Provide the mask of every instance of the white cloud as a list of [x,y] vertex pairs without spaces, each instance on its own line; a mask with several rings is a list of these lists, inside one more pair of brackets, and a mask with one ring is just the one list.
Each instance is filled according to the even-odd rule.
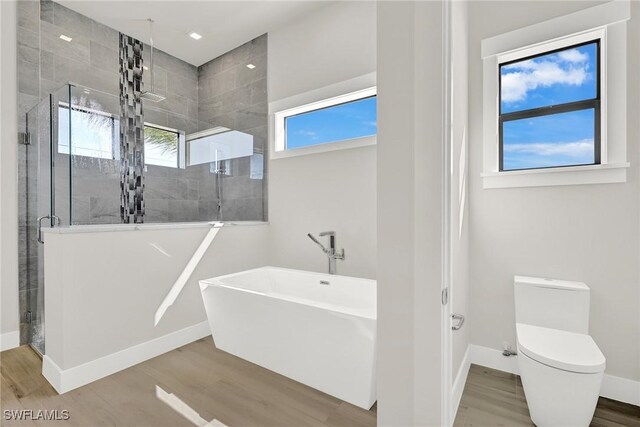
[[505,144],[503,148],[505,152],[525,154],[533,154],[543,156],[550,156],[561,155],[573,157],[581,157],[593,153],[593,140],[588,139],[572,142],[550,143],[507,144]]
[[568,50],[562,51],[558,53],[558,56],[561,60],[573,63],[580,63],[587,62],[589,58],[589,55],[580,51],[576,49],[572,49]]
[[313,131],[299,130],[301,131],[295,132],[299,135],[309,137],[313,140],[315,140],[319,139],[319,137],[317,133]]
[[502,68],[509,73],[503,75],[501,81],[501,93],[503,102],[516,102],[525,100],[529,92],[541,87],[547,87],[557,84],[580,86],[589,79],[588,64],[589,54],[580,52],[576,49],[571,49],[546,57],[542,60],[528,60],[508,65]]

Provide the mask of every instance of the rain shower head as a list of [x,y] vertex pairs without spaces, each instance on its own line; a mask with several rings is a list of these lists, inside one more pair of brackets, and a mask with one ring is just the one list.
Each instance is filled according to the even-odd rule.
[[158,102],[162,101],[166,99],[166,97],[159,94],[148,91],[145,91],[141,93],[141,98],[144,99],[154,102]]
[[153,102],[158,102],[162,101],[166,99],[166,97],[161,95],[154,92],[154,62],[153,53],[154,49],[153,36],[153,19],[148,19],[149,24],[150,42],[150,63],[149,71],[151,74],[151,84],[150,91],[144,91],[140,94],[142,99],[146,99]]

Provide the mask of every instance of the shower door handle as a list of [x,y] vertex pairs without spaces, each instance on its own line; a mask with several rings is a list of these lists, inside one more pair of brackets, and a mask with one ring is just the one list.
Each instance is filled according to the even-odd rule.
[[42,220],[47,219],[54,219],[55,223],[55,225],[60,225],[60,221],[61,222],[59,217],[55,215],[45,215],[47,216],[42,216],[37,218],[37,241],[42,244],[44,244],[44,242],[42,239]]
[[462,315],[453,313],[451,316],[453,320],[457,320],[459,322],[455,325],[453,325],[452,324],[451,329],[455,331],[460,330],[463,325],[465,321],[465,317]]

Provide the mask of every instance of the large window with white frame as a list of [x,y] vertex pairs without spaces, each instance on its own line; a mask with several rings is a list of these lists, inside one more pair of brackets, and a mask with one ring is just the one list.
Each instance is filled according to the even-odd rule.
[[500,63],[498,68],[499,88],[499,170],[505,171],[601,164],[601,136],[600,37],[577,44],[559,47],[529,56],[522,52],[520,57]]
[[483,135],[482,150],[483,164],[482,179],[484,188],[501,188],[616,183],[626,181],[627,147],[627,22],[630,18],[630,3],[622,0],[599,5],[482,40],[481,49],[483,64]]
[[341,95],[276,112],[274,116],[275,123],[274,158],[314,153],[374,144],[377,131],[377,106],[376,87],[365,89]]

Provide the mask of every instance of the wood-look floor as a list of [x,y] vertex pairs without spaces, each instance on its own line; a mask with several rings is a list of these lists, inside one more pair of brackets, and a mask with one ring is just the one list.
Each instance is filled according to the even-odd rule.
[[[212,339],[208,337],[62,395],[58,395],[41,374],[41,360],[29,347],[25,346],[0,353],[0,406],[2,410],[0,426],[19,426],[49,425],[89,427],[96,426],[164,426],[225,425],[229,427],[271,426],[284,427],[367,427],[376,425],[376,410],[366,411],[241,359],[215,349]],[[520,380],[518,376],[472,364],[467,380],[454,426],[532,426]],[[592,423],[593,427],[640,426],[640,408],[601,398]],[[67,421],[6,421],[3,412],[11,409],[50,410],[68,410],[71,418]]]
[[[471,365],[454,425],[454,427],[489,426],[527,427],[534,426],[530,419],[528,410],[521,382],[519,376],[475,365]],[[627,427],[640,426],[640,407],[626,404],[600,397],[591,426],[596,427],[604,427],[623,426]]]
[[[221,351],[215,349],[212,339],[208,337],[59,396],[41,374],[41,361],[29,347],[25,346],[0,353],[0,399],[2,426],[22,426],[45,425],[91,427],[96,426],[172,426],[170,427],[204,425],[214,420],[230,427],[270,426],[315,427],[367,427],[376,425],[376,412],[364,410]],[[57,410],[69,410],[70,419],[66,421],[6,421],[3,413],[6,409]]]

